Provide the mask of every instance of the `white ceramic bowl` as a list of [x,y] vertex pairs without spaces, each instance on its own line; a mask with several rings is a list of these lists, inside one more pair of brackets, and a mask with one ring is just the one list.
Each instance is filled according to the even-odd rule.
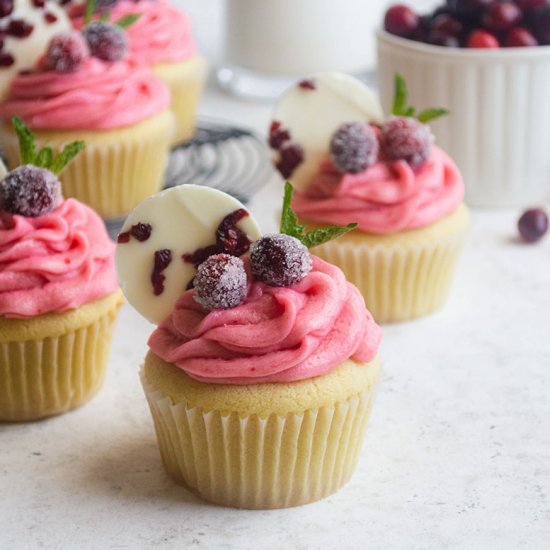
[[466,202],[473,206],[526,206],[550,199],[550,46],[491,50],[447,48],[429,45],[396,37],[384,31],[378,31],[378,80],[384,112],[391,111],[395,72],[405,76],[409,89],[409,104],[421,109],[428,107],[444,107],[450,109],[450,114],[431,123],[438,144],[454,158],[463,174],[466,188]]

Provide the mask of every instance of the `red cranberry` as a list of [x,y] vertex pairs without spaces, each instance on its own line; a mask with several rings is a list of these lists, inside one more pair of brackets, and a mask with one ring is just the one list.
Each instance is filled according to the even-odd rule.
[[49,44],[43,61],[43,65],[46,70],[51,70],[62,73],[68,73],[75,72],[81,65],[84,60],[89,54],[89,50],[87,44],[80,33],[76,32],[67,32],[58,34],[52,38]]
[[515,4],[525,13],[542,7],[546,4],[548,4],[548,0],[515,0]]
[[14,4],[14,0],[0,0],[0,18],[5,17],[11,14],[13,10]]
[[487,30],[494,32],[504,32],[509,30],[515,26],[522,19],[522,12],[514,2],[507,1],[492,4],[482,16],[482,21]]
[[100,21],[96,21],[86,26],[83,32],[85,39],[87,40],[91,55],[100,59],[111,62],[123,59],[126,54],[128,47],[128,41],[124,30],[114,24]]
[[451,11],[451,13],[456,14],[458,17],[468,19],[475,18],[484,10],[495,2],[495,0],[447,0],[447,6]]
[[518,221],[518,228],[521,238],[528,243],[534,243],[541,239],[545,234],[547,232],[549,223],[547,214],[542,208],[533,208],[524,212]]
[[12,19],[8,25],[6,29],[6,34],[18,38],[24,38],[30,35],[33,31],[33,26],[25,21],[21,19]]
[[444,14],[440,14],[433,19],[431,25],[431,31],[435,33],[441,33],[445,35],[449,35],[453,37],[458,38],[463,34],[464,28],[463,24],[456,18],[450,15]]
[[507,35],[503,43],[503,46],[508,47],[528,47],[537,46],[538,42],[531,32],[526,29],[522,27],[516,27],[511,30]]
[[389,8],[385,14],[384,23],[385,30],[392,34],[403,37],[408,37],[412,35],[419,25],[419,16],[410,8],[400,3]]
[[379,146],[376,134],[372,128],[368,123],[356,122],[341,125],[331,138],[330,147],[331,158],[336,168],[344,173],[358,173],[364,170],[376,162],[378,155]]
[[9,67],[13,65],[15,61],[13,57],[10,53],[6,52],[0,52],[0,67]]
[[532,24],[533,30],[540,44],[546,45],[550,45],[550,5],[545,5],[545,6],[537,10],[533,13],[533,22]]
[[412,166],[417,166],[426,160],[430,154],[433,141],[433,136],[428,126],[413,118],[407,117],[394,117],[385,122],[381,129],[380,136],[380,143],[381,149],[385,157],[391,161],[404,160]]
[[446,33],[433,31],[428,36],[427,42],[433,45],[455,48],[460,46],[460,42],[457,37]]
[[483,48],[488,49],[495,48],[499,48],[499,42],[497,38],[492,34],[487,31],[477,29],[470,33],[466,43],[466,47],[471,48]]

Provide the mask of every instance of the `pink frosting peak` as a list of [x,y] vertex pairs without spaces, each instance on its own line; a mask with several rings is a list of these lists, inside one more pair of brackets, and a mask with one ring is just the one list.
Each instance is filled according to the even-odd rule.
[[296,192],[293,207],[301,218],[314,222],[338,224],[342,225],[352,222],[358,223],[358,229],[369,233],[386,234],[422,227],[434,222],[453,212],[462,201],[464,192],[463,181],[457,167],[447,154],[437,147],[433,147],[430,158],[419,167],[413,168],[404,160],[388,163],[380,161],[359,174],[341,174],[328,159],[321,164],[319,172],[305,193]]
[[168,88],[145,67],[126,62],[106,63],[90,56],[75,73],[60,73],[53,71],[37,72],[19,75],[13,80],[7,100],[0,105],[0,117],[6,119],[18,114],[32,129],[103,130],[120,128],[137,123],[166,109],[170,102],[170,94]]
[[118,287],[114,263],[114,243],[109,239],[102,221],[96,213],[85,205],[73,199],[68,199],[60,204],[53,212],[33,218],[16,215],[0,219],[0,315],[6,317],[27,318],[50,312],[61,312],[101,298],[115,291]]
[[[168,0],[142,0],[138,2],[130,0],[121,0],[110,11],[110,21],[116,21],[125,16],[135,14],[140,14],[140,18],[134,23],[125,29],[130,43],[130,59],[136,62],[149,65],[166,62],[176,62],[188,59],[196,54],[196,45],[192,34],[190,21],[185,13],[171,5]],[[72,10],[71,14],[79,16],[73,19],[73,26],[78,29],[83,27],[82,6]]]
[[365,307],[363,299],[356,287],[347,282],[340,269],[313,256],[313,268],[304,280],[290,287],[274,287],[249,279],[248,297],[244,303],[232,309],[217,309],[207,312],[193,299],[194,290],[186,291],[178,301],[171,316],[156,329],[149,340],[149,346],[156,355],[180,368],[197,380],[212,383],[246,384],[295,381],[325,374],[349,358],[367,362],[375,357],[382,333]]

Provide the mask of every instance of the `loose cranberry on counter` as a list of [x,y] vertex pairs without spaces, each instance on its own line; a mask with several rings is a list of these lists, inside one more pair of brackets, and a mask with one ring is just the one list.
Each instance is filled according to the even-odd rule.
[[547,214],[542,208],[533,208],[524,212],[518,221],[518,230],[522,239],[528,243],[533,243],[539,241],[547,232],[549,223]]
[[384,20],[384,28],[392,34],[403,37],[409,37],[415,32],[419,25],[419,17],[410,7],[400,4],[390,7],[387,11]]
[[471,48],[479,48],[492,49],[500,47],[498,39],[494,35],[487,31],[477,29],[470,33],[466,42],[466,47]]
[[531,32],[524,28],[520,27],[516,27],[509,31],[503,42],[503,46],[508,47],[528,47],[537,46],[538,42]]

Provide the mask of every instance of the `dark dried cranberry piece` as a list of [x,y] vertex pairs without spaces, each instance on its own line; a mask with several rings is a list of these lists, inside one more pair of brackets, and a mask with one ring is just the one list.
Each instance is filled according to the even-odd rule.
[[121,244],[125,244],[129,242],[130,240],[130,231],[120,232],[117,238],[117,243]]
[[304,279],[311,269],[312,265],[312,260],[307,248],[297,239],[291,236],[283,234],[267,234],[251,245],[251,269],[255,278],[271,286],[283,287],[295,284]]
[[305,90],[316,90],[317,87],[315,81],[312,79],[303,79],[305,80],[301,80],[298,84],[299,87]]
[[38,8],[42,8],[45,6],[46,0],[33,0],[33,5]]
[[83,32],[84,36],[88,43],[90,49],[91,55],[100,59],[111,62],[123,59],[128,49],[128,41],[124,30],[114,24],[100,21],[96,21],[86,26]]
[[44,15],[44,19],[48,24],[52,24],[56,22],[58,20],[57,16],[50,12],[45,12]]
[[6,34],[18,38],[24,38],[29,36],[33,32],[34,26],[21,19],[12,19],[8,25],[6,29]]
[[0,18],[6,17],[12,13],[14,5],[14,0],[0,0]]
[[332,160],[336,168],[342,172],[347,173],[358,173],[364,170],[377,161],[379,147],[377,137],[373,129],[368,123],[358,122],[342,124],[332,136],[330,144],[330,151]]
[[289,178],[297,167],[304,161],[304,153],[302,148],[297,144],[290,142],[285,142],[279,150],[279,158],[275,165],[276,168],[284,179]]
[[269,144],[271,148],[277,150],[281,147],[283,143],[290,140],[290,133],[288,129],[283,128],[281,123],[278,121],[273,121],[270,128],[269,137]]
[[61,185],[56,175],[46,169],[31,165],[22,165],[10,172],[0,183],[0,209],[7,212],[28,217],[36,217],[53,211],[58,204],[61,193]]
[[159,296],[164,292],[164,282],[166,278],[163,272],[170,264],[172,260],[172,252],[168,249],[163,249],[154,252],[154,265],[151,277],[151,281],[153,288],[154,295]]
[[130,234],[140,242],[144,242],[150,238],[152,231],[152,226],[149,224],[139,222],[131,227]]
[[9,67],[13,65],[15,61],[13,57],[10,53],[6,52],[0,52],[0,67]]
[[396,117],[390,119],[382,126],[380,136],[380,144],[382,152],[387,159],[391,161],[398,160],[405,160],[413,167],[418,165],[425,161],[429,156],[433,141],[433,136],[428,126],[413,118],[407,117]]
[[242,303],[246,297],[247,291],[247,278],[243,262],[240,258],[226,254],[217,254],[210,257],[198,266],[197,274],[194,280],[194,286],[195,290],[194,299],[207,310],[233,308]]

